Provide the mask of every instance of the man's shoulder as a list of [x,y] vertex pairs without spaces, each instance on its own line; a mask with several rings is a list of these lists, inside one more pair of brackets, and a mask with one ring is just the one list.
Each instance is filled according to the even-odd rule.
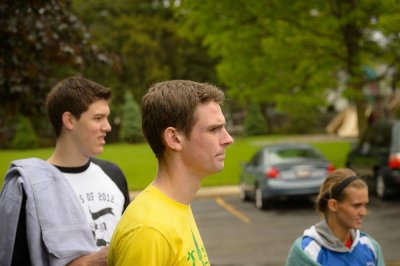
[[118,174],[122,174],[123,173],[122,170],[117,164],[110,161],[94,157],[91,157],[90,160],[93,163],[97,165],[107,173],[112,173],[112,175]]
[[11,162],[11,166],[34,166],[32,167],[39,166],[49,166],[49,163],[46,161],[42,159],[34,157],[30,158],[27,158],[15,160]]
[[90,160],[91,162],[101,168],[102,171],[116,184],[124,195],[126,201],[125,208],[126,208],[130,201],[128,187],[126,177],[121,168],[116,164],[109,161],[93,157],[91,157]]
[[11,171],[15,170],[20,171],[17,169],[24,169],[25,172],[36,173],[42,172],[44,171],[53,173],[58,172],[56,168],[48,162],[45,160],[38,158],[27,158],[23,159],[20,159],[12,161],[9,167],[10,172]]
[[120,167],[116,164],[110,161],[103,159],[102,159],[95,157],[90,157],[90,161],[98,165],[102,165],[113,166],[118,168]]
[[102,159],[95,157],[90,157],[90,161],[95,164],[99,166],[103,169],[108,169],[114,171],[121,171],[122,173],[121,167],[115,163],[112,162],[107,160]]

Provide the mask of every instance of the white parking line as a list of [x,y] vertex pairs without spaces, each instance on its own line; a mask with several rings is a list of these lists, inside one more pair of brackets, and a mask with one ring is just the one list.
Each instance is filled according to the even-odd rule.
[[221,206],[224,208],[230,213],[238,218],[245,223],[249,224],[250,222],[251,224],[251,219],[249,218],[245,215],[239,211],[237,210],[231,205],[227,203],[220,197],[216,197],[215,201]]

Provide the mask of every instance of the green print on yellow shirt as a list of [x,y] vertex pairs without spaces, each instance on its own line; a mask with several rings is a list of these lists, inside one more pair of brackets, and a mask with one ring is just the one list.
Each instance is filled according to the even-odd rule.
[[[171,199],[164,194],[151,184],[132,201],[121,219],[111,242],[108,258],[109,265],[164,265],[187,266],[210,266],[209,259],[200,235],[190,206],[182,204]],[[152,243],[148,245],[142,243]]]
[[[205,257],[207,260],[207,256],[203,256],[204,251],[205,253],[205,248],[203,247],[200,248],[197,241],[195,236],[192,231],[192,236],[194,244],[195,244],[196,252],[198,258],[200,263],[204,266],[209,265],[208,259],[207,261],[203,261],[203,257]],[[196,265],[195,250],[191,250],[193,251],[188,252],[187,257],[187,261],[192,261],[192,265],[194,266]]]

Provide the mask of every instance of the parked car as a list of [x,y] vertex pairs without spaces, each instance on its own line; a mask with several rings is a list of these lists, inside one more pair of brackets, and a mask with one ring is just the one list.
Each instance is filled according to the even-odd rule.
[[380,199],[387,199],[395,194],[400,192],[400,120],[394,120],[375,124],[367,128],[359,142],[354,144],[347,156],[346,161],[346,166],[354,170],[358,175],[363,177],[367,182],[371,192],[375,192]]
[[281,143],[267,146],[261,149],[254,155],[249,163],[243,165],[240,177],[240,196],[243,201],[254,199],[256,205],[260,210],[269,207],[272,200],[284,197],[305,196],[315,195],[319,193],[320,186],[323,182],[328,174],[336,168],[323,156],[321,152],[309,144],[295,143]]

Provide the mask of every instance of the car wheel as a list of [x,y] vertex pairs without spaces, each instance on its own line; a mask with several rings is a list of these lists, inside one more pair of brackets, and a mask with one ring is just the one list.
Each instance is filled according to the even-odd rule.
[[248,201],[249,201],[250,198],[249,197],[245,189],[245,186],[242,182],[239,187],[240,191],[239,189],[239,195],[241,200],[245,202]]
[[263,197],[263,193],[261,188],[259,187],[257,187],[255,193],[255,204],[258,209],[263,210],[267,208],[267,202]]
[[376,180],[376,194],[377,194],[379,198],[383,199],[383,200],[388,198],[388,194],[386,185],[384,181],[384,176],[383,178],[382,174],[378,174]]

